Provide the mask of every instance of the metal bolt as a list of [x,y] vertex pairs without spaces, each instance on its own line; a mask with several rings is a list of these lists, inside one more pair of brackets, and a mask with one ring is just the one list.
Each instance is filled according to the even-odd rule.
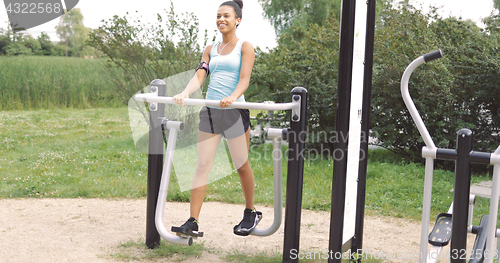
[[158,88],[157,86],[151,86],[151,92],[153,93],[157,92]]
[[157,109],[157,105],[155,104],[150,104],[150,111],[156,111]]
[[299,120],[299,116],[298,115],[294,115],[292,118],[293,121],[298,121]]
[[294,95],[293,98],[294,101],[296,101],[300,100],[300,96],[298,95]]

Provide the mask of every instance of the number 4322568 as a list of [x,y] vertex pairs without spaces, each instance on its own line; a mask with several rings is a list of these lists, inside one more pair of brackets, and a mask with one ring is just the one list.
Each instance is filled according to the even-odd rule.
[[6,8],[7,13],[12,14],[39,14],[62,13],[62,7],[60,3],[9,3]]

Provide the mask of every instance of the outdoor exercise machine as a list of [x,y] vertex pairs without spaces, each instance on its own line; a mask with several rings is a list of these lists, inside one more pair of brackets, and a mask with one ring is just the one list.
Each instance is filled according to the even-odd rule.
[[[342,258],[336,255],[348,250],[355,251],[362,250],[366,183],[368,140],[369,129],[374,37],[375,26],[376,0],[357,1],[353,0],[342,0],[342,5],[336,117],[332,122],[335,126],[335,134],[349,139],[334,142],[334,167],[332,183],[332,194],[329,243],[329,251],[335,257],[329,257],[328,262],[341,262]],[[286,129],[289,148],[289,154],[285,206],[285,225],[283,255],[283,262],[299,262],[298,257],[292,258],[292,251],[299,252],[299,245],[303,174],[304,163],[303,156],[306,127],[306,89],[292,90],[292,99],[296,94],[301,96],[300,114],[291,116],[290,128]],[[160,237],[155,225],[155,216],[162,169],[163,155],[158,153],[163,152],[162,112],[164,112],[164,101],[151,102],[149,142],[150,152],[148,159],[148,191],[146,233],[146,243],[148,247],[153,248],[159,245]],[[152,86],[159,86],[158,97],[165,96],[163,84],[153,80]]]
[[[284,248],[284,262],[286,262],[287,256],[294,249],[299,250],[301,205],[302,201],[302,191],[306,129],[307,90],[301,87],[297,87],[291,90],[291,102],[270,104],[266,103],[240,102],[231,103],[231,108],[236,108],[262,110],[291,110],[290,119],[290,128],[278,129],[274,128],[268,129],[268,137],[273,139],[274,209],[274,220],[271,226],[265,229],[256,228],[251,234],[258,236],[270,236],[280,228],[282,217],[282,193],[281,140],[287,140],[289,146],[288,159],[285,217]],[[151,93],[134,95],[134,100],[149,103],[150,117],[148,171],[148,184],[146,230],[146,244],[150,249],[159,246],[161,235],[167,242],[184,245],[192,245],[193,237],[184,235],[178,236],[171,233],[165,228],[164,221],[165,206],[176,142],[177,133],[183,129],[183,123],[178,121],[168,119],[165,115],[165,104],[175,104],[172,97],[165,97],[167,86],[164,80],[153,80],[150,85]],[[184,99],[184,105],[191,106],[220,106],[220,101],[197,99]],[[166,147],[164,161],[162,152],[165,146],[163,134],[165,130],[169,131],[168,141]]]
[[[500,192],[500,147],[493,153],[477,152],[472,150],[473,142],[472,130],[464,128],[459,130],[457,136],[457,149],[445,149],[436,147],[430,135],[409,94],[408,83],[412,72],[420,65],[442,57],[441,49],[419,57],[409,64],[402,76],[401,85],[401,91],[405,104],[425,143],[422,149],[422,155],[425,159],[425,174],[422,215],[422,223],[420,245],[420,263],[437,262],[440,254],[445,246],[452,242],[449,255],[451,263],[464,262],[468,259],[472,262],[493,262],[493,258],[498,258],[498,248],[494,250],[494,244],[500,232],[496,227],[497,222],[498,204]],[[448,212],[439,214],[434,227],[429,234],[429,230],[434,162],[436,160],[450,160],[455,161],[455,181],[453,202]],[[471,163],[494,164],[492,189],[490,201],[489,215],[483,215],[479,226],[473,226],[472,221],[475,196],[470,194],[471,172]],[[475,243],[471,251],[467,250],[466,244],[467,240],[467,233],[472,233],[476,235]],[[428,252],[428,243],[432,245]]]

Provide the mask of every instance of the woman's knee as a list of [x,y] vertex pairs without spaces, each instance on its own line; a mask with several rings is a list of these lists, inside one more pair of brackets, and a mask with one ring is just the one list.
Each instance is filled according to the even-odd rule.
[[249,174],[253,174],[253,171],[247,160],[241,167],[237,168],[238,174],[239,172],[240,176],[243,176]]
[[196,167],[196,170],[200,172],[209,171],[212,169],[213,164],[213,160],[202,159],[198,159]]

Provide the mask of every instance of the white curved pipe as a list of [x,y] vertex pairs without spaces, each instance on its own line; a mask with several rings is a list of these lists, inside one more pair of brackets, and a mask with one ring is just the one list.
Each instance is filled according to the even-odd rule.
[[273,166],[274,188],[274,220],[271,226],[265,229],[255,228],[251,233],[252,235],[259,236],[268,236],[274,234],[279,228],[281,224],[282,218],[282,165],[281,138],[283,129],[270,128],[268,131],[268,137],[273,138]]
[[409,84],[409,79],[412,73],[417,67],[426,62],[424,56],[420,56],[409,64],[402,75],[401,84],[401,93],[406,106],[409,110],[410,114],[418,129],[420,134],[426,145],[421,152],[426,159],[425,172],[424,192],[423,199],[421,232],[420,245],[420,258],[419,262],[423,263],[427,262],[427,250],[428,246],[427,239],[429,228],[432,191],[433,169],[435,154],[437,149],[413,101],[409,93],[408,82]]
[[[175,148],[177,134],[177,130],[180,125],[172,125],[169,134],[168,142],[166,151],[159,192],[155,216],[155,223],[159,234],[167,241],[171,243],[182,245],[186,245],[191,246],[194,240],[190,237],[186,238],[171,234],[165,227],[163,220],[169,182]],[[173,123],[181,123],[179,122],[170,121]]]
[[409,110],[410,114],[418,129],[420,134],[426,145],[422,150],[422,156],[426,158],[425,173],[424,191],[422,213],[421,239],[420,242],[420,263],[425,263],[427,260],[427,240],[429,228],[432,196],[433,167],[436,156],[437,149],[410,95],[408,85],[411,74],[420,65],[437,58],[443,56],[440,50],[419,57],[410,63],[405,70],[402,76],[401,83],[401,93],[406,106]]
[[415,106],[409,93],[408,86],[409,79],[411,75],[415,68],[422,64],[426,62],[424,56],[420,56],[408,65],[402,76],[401,83],[401,91],[403,99],[423,139],[425,143],[428,148],[435,149],[436,147],[432,140],[432,139],[424,123]]

